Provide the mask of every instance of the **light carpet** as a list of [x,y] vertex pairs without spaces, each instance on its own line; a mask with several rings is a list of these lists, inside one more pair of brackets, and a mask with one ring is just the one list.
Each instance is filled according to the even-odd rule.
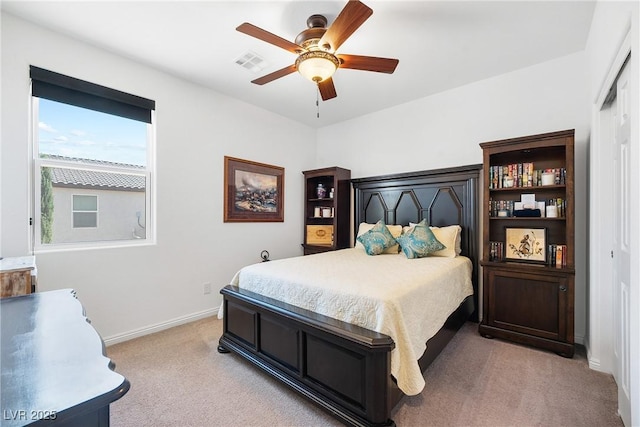
[[[477,333],[477,324],[468,321],[425,373],[426,388],[420,395],[404,398],[392,412],[392,417],[398,426],[538,426],[623,427],[621,420],[617,415],[617,388],[612,376],[589,369],[583,350],[580,346],[574,359],[562,358],[556,354],[503,341],[483,338]],[[168,426],[339,426],[343,424],[309,401],[299,396],[235,354],[219,354],[216,349],[222,329],[222,321],[211,317],[108,347],[107,354],[116,364],[116,371],[124,375],[131,383],[131,389],[124,397],[111,405],[111,425],[115,427]]]

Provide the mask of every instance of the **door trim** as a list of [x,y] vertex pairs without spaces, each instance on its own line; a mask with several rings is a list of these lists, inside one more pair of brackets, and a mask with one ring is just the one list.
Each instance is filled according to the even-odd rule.
[[611,146],[607,145],[605,135],[611,131],[610,126],[613,126],[610,110],[606,108],[605,103],[620,71],[631,52],[631,31],[629,28],[603,82],[592,108],[592,131],[589,154],[589,232],[588,257],[589,261],[588,287],[589,291],[588,306],[588,335],[585,340],[588,362],[591,369],[609,373],[614,370],[612,330],[614,326],[611,317],[613,298],[611,287],[605,284],[610,283],[613,273],[612,258],[606,254],[613,248],[612,238],[613,229],[610,222],[598,220],[610,216],[609,190],[613,185],[613,178],[609,169],[611,162]]

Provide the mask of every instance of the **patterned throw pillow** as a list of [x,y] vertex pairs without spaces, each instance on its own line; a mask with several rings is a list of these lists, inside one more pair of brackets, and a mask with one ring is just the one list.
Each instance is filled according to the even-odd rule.
[[401,236],[396,239],[407,258],[411,259],[424,257],[433,252],[445,249],[446,247],[439,241],[437,239],[429,227],[421,223],[416,225]]
[[[354,247],[358,247],[364,249],[364,245],[357,240],[357,236],[358,237],[365,233],[375,226],[375,223],[371,224],[369,223],[363,222],[358,225],[358,231],[356,235],[356,241]],[[393,225],[385,224],[392,235],[394,239],[401,235],[403,229],[402,225]],[[396,243],[384,251],[383,254],[398,254],[400,251],[400,246]]]
[[383,221],[381,220],[376,223],[374,227],[360,236],[357,237],[357,241],[363,244],[365,250],[368,255],[377,255],[383,253],[385,249],[389,248],[397,243],[395,239]]
[[[443,244],[445,248],[439,251],[435,251],[429,254],[432,256],[451,257],[455,257],[461,254],[461,233],[462,229],[460,225],[453,225],[449,226],[440,227],[428,226],[438,241],[439,241]],[[418,224],[410,222],[409,227],[405,227],[405,233],[412,227]],[[417,223],[420,225],[428,225],[426,219],[426,218]]]

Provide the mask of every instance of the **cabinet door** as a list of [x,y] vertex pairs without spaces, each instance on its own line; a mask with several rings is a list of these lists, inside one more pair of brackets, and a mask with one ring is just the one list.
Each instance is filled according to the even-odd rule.
[[569,283],[565,276],[556,276],[531,274],[514,271],[485,269],[485,280],[488,285],[489,295],[488,302],[489,306],[487,323],[492,326],[521,333],[554,340],[566,341],[567,335],[567,306],[569,291]]

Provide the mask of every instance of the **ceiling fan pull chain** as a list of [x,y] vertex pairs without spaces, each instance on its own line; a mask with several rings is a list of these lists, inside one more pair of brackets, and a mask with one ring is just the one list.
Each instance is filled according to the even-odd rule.
[[317,82],[316,104],[317,110],[317,118],[319,118],[319,85]]

